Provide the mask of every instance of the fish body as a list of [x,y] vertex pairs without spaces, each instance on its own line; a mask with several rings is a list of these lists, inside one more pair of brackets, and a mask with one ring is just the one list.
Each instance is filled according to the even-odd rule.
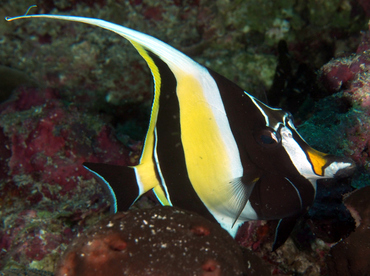
[[347,158],[324,154],[311,148],[298,133],[294,126],[291,114],[278,108],[269,107],[226,78],[203,66],[167,44],[153,37],[125,27],[99,19],[74,16],[52,15],[27,15],[6,19],[9,21],[24,18],[49,18],[80,22],[100,27],[116,33],[130,41],[147,63],[154,79],[154,94],[150,120],[139,165],[131,167],[125,167],[85,162],[84,166],[94,174],[110,195],[112,211],[126,210],[142,195],[151,189],[163,205],[175,206],[197,212],[209,219],[217,222],[234,237],[240,224],[248,220],[271,219],[279,219],[274,246],[275,249],[283,243],[294,226],[296,218],[305,213],[312,204],[316,193],[316,180],[324,178],[331,178],[339,174],[344,175],[350,173],[354,167],[353,161]]

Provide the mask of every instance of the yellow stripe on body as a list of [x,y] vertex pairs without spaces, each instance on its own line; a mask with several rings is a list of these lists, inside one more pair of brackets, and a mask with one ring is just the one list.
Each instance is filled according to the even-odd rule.
[[[225,143],[215,117],[212,109],[204,95],[203,88],[198,80],[191,75],[177,72],[176,77],[178,84],[177,92],[180,108],[181,137],[186,161],[188,174],[193,187],[204,204],[210,209],[221,211],[226,210],[225,206],[229,200],[233,197],[230,182],[233,178],[230,166],[230,162]],[[219,91],[213,91],[215,94]]]
[[163,191],[157,178],[155,170],[155,165],[153,160],[154,148],[154,132],[157,120],[159,107],[159,102],[161,82],[161,77],[158,68],[146,50],[139,44],[132,40],[128,39],[147,63],[150,69],[153,76],[154,82],[154,97],[152,107],[150,120],[149,125],[146,136],[139,165],[135,166],[140,181],[143,186],[142,194],[154,188],[156,192],[160,198],[161,202],[168,203],[167,199],[163,198],[165,196]]
[[153,188],[153,190],[157,198],[163,206],[172,206],[172,205],[168,200],[161,186],[159,185],[157,185],[157,186]]

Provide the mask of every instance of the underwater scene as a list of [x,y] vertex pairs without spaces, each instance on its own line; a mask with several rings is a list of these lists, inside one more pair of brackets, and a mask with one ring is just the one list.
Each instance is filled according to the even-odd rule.
[[2,0],[0,4],[0,275],[12,276],[91,275],[328,275],[370,275],[370,2],[366,0],[277,0],[73,0]]

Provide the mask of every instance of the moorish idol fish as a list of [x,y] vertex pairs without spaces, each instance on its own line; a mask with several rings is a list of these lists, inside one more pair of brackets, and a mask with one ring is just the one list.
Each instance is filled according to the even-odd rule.
[[153,37],[125,27],[99,19],[75,16],[51,15],[43,14],[5,18],[9,21],[27,18],[47,18],[81,22],[103,28],[116,33],[130,41],[149,66],[154,80],[154,96],[149,124],[139,164],[131,167],[126,167],[94,163],[84,163],[85,167],[93,173],[109,192],[112,211],[127,210],[138,198],[149,190],[153,190],[161,204],[175,206],[197,212],[209,219],[217,222],[234,237],[242,222],[250,220],[279,220],[275,235],[274,249],[283,244],[288,237],[295,224],[295,220],[304,213],[313,203],[316,191],[316,180],[324,178],[332,178],[338,175],[348,175],[354,168],[353,160],[342,157],[337,157],[319,152],[310,147],[296,131],[291,114],[278,108],[271,108],[254,97],[229,80],[208,68],[204,67],[171,46]]

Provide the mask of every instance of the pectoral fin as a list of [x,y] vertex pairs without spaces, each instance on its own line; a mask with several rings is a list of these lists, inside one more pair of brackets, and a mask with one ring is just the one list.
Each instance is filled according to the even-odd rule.
[[235,206],[235,210],[237,210],[237,214],[233,224],[232,227],[233,227],[239,218],[245,207],[247,203],[255,185],[259,179],[259,177],[249,181],[243,180],[242,176],[241,178],[236,179],[231,182],[233,189],[234,194],[236,195],[233,199],[233,203]]

